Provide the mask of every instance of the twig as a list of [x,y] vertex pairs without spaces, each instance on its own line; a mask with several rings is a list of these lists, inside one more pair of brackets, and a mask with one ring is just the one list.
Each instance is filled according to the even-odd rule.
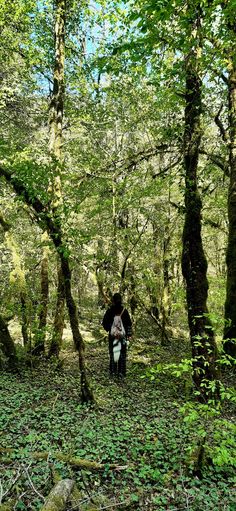
[[31,478],[28,471],[28,467],[24,467],[24,471],[29,481],[31,487],[36,495],[38,495],[41,500],[43,500],[44,503],[45,501],[45,499],[43,495],[38,492],[38,491],[35,487]]
[[111,504],[104,506],[100,507],[100,511],[114,507],[118,507],[123,506],[131,503],[130,499],[126,499],[128,500],[119,503],[115,502],[112,504]]
[[[6,497],[10,492],[20,477],[21,477],[22,467],[19,467],[15,479],[11,480],[9,488],[7,489],[5,493],[2,494],[2,499]],[[0,498],[0,502],[1,504],[1,500]]]

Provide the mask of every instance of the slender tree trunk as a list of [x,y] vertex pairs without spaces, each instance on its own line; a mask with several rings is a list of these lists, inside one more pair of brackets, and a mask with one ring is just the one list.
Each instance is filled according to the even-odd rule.
[[191,21],[193,46],[186,60],[186,96],[185,119],[184,147],[185,183],[185,203],[186,211],[183,235],[182,270],[186,283],[188,315],[193,361],[193,380],[202,398],[207,398],[208,392],[205,383],[218,378],[218,373],[216,365],[217,350],[212,327],[208,314],[207,303],[208,290],[207,271],[207,263],[203,248],[201,233],[201,215],[202,205],[197,186],[197,176],[199,152],[201,137],[201,131],[200,118],[202,109],[201,100],[201,81],[198,69],[198,60],[200,49],[198,38],[201,30],[201,15],[200,8],[198,5],[198,16]]
[[8,364],[10,368],[15,368],[17,364],[16,348],[9,332],[8,327],[1,315],[0,316],[0,348],[3,353],[8,360]]
[[39,355],[45,352],[45,345],[46,331],[47,319],[48,303],[49,289],[48,266],[48,248],[46,245],[43,250],[43,255],[41,263],[41,296],[40,301],[39,322],[38,329],[35,340],[35,345],[33,351],[34,355]]
[[61,264],[65,285],[65,291],[66,301],[68,309],[70,319],[70,323],[73,336],[74,343],[77,350],[79,354],[79,365],[81,376],[81,393],[83,402],[90,402],[94,401],[93,395],[87,376],[85,360],[85,348],[83,340],[79,330],[78,315],[76,305],[74,299],[72,295],[71,286],[71,272],[68,259],[64,255],[63,251],[59,250],[59,255],[61,260]]
[[[55,160],[56,172],[58,179],[54,180],[53,185],[53,202],[55,199],[58,192],[59,203],[61,199],[60,168],[60,164],[62,160],[62,129],[64,105],[64,101],[65,85],[64,81],[65,65],[65,33],[66,11],[66,0],[55,0],[54,50],[55,59],[54,62],[53,85],[53,90],[49,110],[49,126],[50,130],[49,149],[53,159]],[[56,189],[59,184],[59,190]]]
[[61,229],[61,212],[62,198],[60,172],[62,161],[62,131],[65,85],[64,81],[65,67],[65,34],[66,12],[66,0],[55,0],[55,32],[54,36],[55,46],[55,57],[53,81],[53,90],[50,107],[49,123],[50,131],[49,150],[52,156],[52,160],[55,164],[55,168],[54,179],[52,185],[52,200],[53,224],[47,217],[48,231],[51,236],[60,258],[63,277],[64,281],[66,302],[69,314],[70,322],[75,346],[79,354],[79,364],[81,375],[81,393],[83,402],[94,402],[93,394],[88,381],[86,370],[84,351],[84,343],[79,329],[77,308],[72,294],[71,283],[71,273],[69,259],[66,248],[63,243]]
[[170,241],[169,226],[166,226],[165,228],[163,244],[163,288],[161,306],[162,328],[162,333],[161,344],[164,345],[166,344],[166,338],[165,334],[167,325],[169,324],[170,308],[170,288],[169,265],[170,267],[169,260],[169,247]]
[[55,315],[54,322],[52,339],[49,350],[49,357],[54,356],[58,357],[61,349],[62,344],[62,340],[64,325],[64,317],[65,295],[65,291],[64,280],[61,268],[60,262],[58,260],[57,276],[58,274],[57,295],[57,299]]
[[15,282],[20,291],[21,315],[21,324],[22,334],[24,346],[29,346],[28,323],[29,325],[28,309],[27,305],[28,303],[28,299],[26,289],[26,282],[24,269],[21,263],[21,259],[18,247],[10,231],[11,230],[11,226],[4,218],[0,213],[0,223],[4,230],[7,247],[11,251],[12,255],[12,259],[14,267],[13,276]]
[[24,346],[27,347],[31,346],[30,345],[30,341],[28,333],[29,320],[27,308],[27,302],[26,293],[23,291],[20,292],[21,309],[21,313],[22,323],[21,328]]
[[229,109],[229,124],[230,130],[229,153],[230,180],[228,198],[228,213],[229,225],[228,242],[226,262],[227,264],[227,283],[225,309],[224,349],[227,354],[235,358],[236,358],[236,66],[232,58],[230,63],[228,83],[229,85],[228,95]]

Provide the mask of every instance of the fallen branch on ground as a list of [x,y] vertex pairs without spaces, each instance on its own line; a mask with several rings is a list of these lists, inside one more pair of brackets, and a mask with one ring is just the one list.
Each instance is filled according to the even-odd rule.
[[53,488],[47,498],[45,503],[41,509],[41,511],[64,511],[68,500],[74,487],[74,481],[70,479],[66,479],[59,481]]
[[[126,469],[128,465],[122,466],[116,464],[102,463],[98,463],[94,461],[73,457],[69,455],[58,452],[50,452],[45,451],[41,452],[36,452],[28,453],[31,458],[38,460],[42,459],[47,461],[50,458],[55,458],[60,461],[67,463],[75,468],[94,471],[104,470],[108,468],[111,470],[121,471]],[[25,451],[21,450],[16,451],[15,449],[9,448],[4,448],[0,447],[0,453],[9,454],[7,455],[20,454],[25,455]]]

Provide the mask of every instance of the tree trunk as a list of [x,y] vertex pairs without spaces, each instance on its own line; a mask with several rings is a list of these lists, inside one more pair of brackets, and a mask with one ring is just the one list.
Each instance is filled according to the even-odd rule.
[[12,226],[7,222],[0,213],[0,223],[4,230],[7,247],[11,251],[14,268],[13,272],[11,273],[11,277],[16,284],[20,291],[21,312],[22,334],[24,346],[29,346],[28,326],[29,320],[28,316],[27,303],[28,301],[26,289],[26,282],[24,268],[21,263],[21,259],[18,247],[10,231]]
[[186,96],[185,119],[184,147],[185,183],[185,203],[186,211],[183,235],[182,270],[186,285],[188,315],[193,361],[193,380],[202,398],[205,399],[209,396],[207,387],[210,381],[219,377],[216,365],[217,350],[214,335],[207,308],[208,284],[207,277],[207,263],[203,248],[201,233],[201,215],[202,205],[197,186],[197,176],[199,152],[201,137],[201,131],[200,118],[202,109],[201,100],[201,81],[198,68],[198,60],[200,49],[198,40],[201,27],[201,15],[200,8],[198,5],[198,16],[191,21],[192,37],[192,48],[186,59]]
[[94,402],[94,397],[87,378],[84,354],[84,345],[82,337],[79,330],[78,320],[78,316],[75,302],[72,295],[71,286],[71,273],[69,261],[68,248],[63,242],[62,234],[59,219],[60,218],[54,219],[48,210],[37,197],[32,194],[32,189],[29,193],[23,182],[18,180],[17,177],[10,173],[8,169],[0,166],[0,175],[5,177],[5,178],[13,187],[16,193],[22,197],[23,197],[27,205],[33,208],[38,222],[44,229],[46,228],[60,258],[62,267],[62,271],[65,283],[65,292],[71,327],[75,346],[79,354],[79,365],[81,372],[81,392],[83,402]]
[[62,241],[60,207],[62,203],[60,172],[62,160],[62,130],[65,86],[64,82],[65,66],[65,34],[66,12],[66,0],[55,0],[55,34],[54,53],[55,57],[53,81],[53,91],[51,100],[49,121],[50,131],[49,150],[55,163],[55,172],[52,189],[52,206],[54,221],[52,228],[49,228],[49,232],[59,255],[60,259],[65,288],[65,294],[73,337],[74,343],[79,355],[79,365],[81,373],[81,393],[83,402],[89,402],[94,400],[92,392],[87,378],[85,365],[84,348],[84,343],[79,330],[78,319],[78,314],[75,301],[72,295],[71,284],[71,272],[69,262],[68,251]]
[[6,168],[0,167],[0,172],[13,187],[18,195],[22,195],[28,205],[34,208],[37,220],[41,226],[46,229],[52,240],[56,249],[60,259],[65,286],[65,293],[74,343],[79,355],[79,365],[81,373],[81,393],[83,402],[94,402],[94,397],[87,378],[84,353],[84,344],[79,329],[77,308],[72,294],[71,285],[71,273],[69,260],[68,247],[63,243],[63,239],[61,225],[61,208],[62,200],[60,176],[60,171],[62,159],[62,130],[65,84],[64,86],[65,40],[66,0],[55,0],[55,42],[54,53],[55,57],[53,81],[54,83],[49,115],[50,136],[49,145],[49,150],[52,156],[52,162],[55,166],[54,179],[52,185],[52,194],[51,209],[43,205],[41,201],[33,193],[29,193],[26,186],[15,177]]
[[23,340],[24,345],[26,348],[30,346],[30,341],[28,333],[28,329],[29,321],[27,307],[27,299],[26,294],[23,290],[20,292],[21,310],[21,315],[22,323],[21,328]]
[[45,246],[43,251],[43,255],[41,263],[41,296],[40,303],[39,322],[38,329],[35,340],[35,345],[33,351],[34,355],[39,355],[45,352],[45,344],[46,330],[47,318],[48,302],[49,290],[48,267],[48,248],[49,247]]
[[0,348],[2,351],[4,355],[8,360],[8,364],[10,368],[15,368],[17,364],[16,348],[9,332],[8,327],[1,315],[0,316]]
[[[62,128],[64,104],[64,100],[65,86],[64,82],[65,62],[65,33],[66,11],[66,0],[55,0],[55,14],[54,37],[54,54],[55,58],[54,62],[53,85],[53,90],[49,110],[49,125],[50,131],[49,150],[52,155],[57,167],[62,158]],[[53,199],[55,202],[57,191],[59,194],[59,202],[61,199],[61,192],[60,181],[59,184],[59,190],[57,190],[57,180],[53,185]],[[56,168],[60,180],[60,169]]]
[[227,282],[225,307],[224,352],[236,359],[236,66],[232,58],[230,64],[228,83],[229,85],[228,97],[229,107],[229,124],[230,130],[229,153],[230,180],[228,198],[228,214],[229,224],[228,243],[226,260],[227,266]]
[[54,356],[58,357],[59,355],[62,344],[62,340],[64,325],[64,317],[65,295],[65,289],[63,276],[60,262],[58,262],[57,275],[58,275],[57,294],[57,299],[55,315],[53,331],[52,339],[48,354],[49,357]]
[[66,301],[68,309],[72,333],[75,346],[79,354],[79,365],[81,376],[81,393],[83,402],[87,402],[94,401],[93,394],[88,381],[87,377],[84,351],[85,353],[85,348],[83,340],[79,330],[78,315],[76,306],[71,290],[71,272],[68,258],[64,256],[63,250],[59,250],[59,255],[61,260],[61,264],[65,285],[65,291]]
[[[161,345],[166,345],[165,336],[166,328],[169,323],[170,309],[170,283],[169,268],[170,264],[169,259],[169,251],[170,239],[169,226],[170,225],[166,226],[164,231],[163,250],[163,288],[161,304],[162,329]],[[170,222],[170,217],[169,220]]]

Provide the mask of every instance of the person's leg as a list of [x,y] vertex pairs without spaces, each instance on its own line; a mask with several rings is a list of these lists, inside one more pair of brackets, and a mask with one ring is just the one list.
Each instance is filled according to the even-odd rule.
[[113,340],[110,336],[109,338],[109,355],[110,359],[109,366],[109,370],[110,376],[113,376],[115,372],[114,362],[113,353]]
[[126,376],[126,362],[127,352],[127,348],[126,344],[122,344],[121,350],[120,357],[118,364],[118,372],[119,376],[123,378],[124,377]]

